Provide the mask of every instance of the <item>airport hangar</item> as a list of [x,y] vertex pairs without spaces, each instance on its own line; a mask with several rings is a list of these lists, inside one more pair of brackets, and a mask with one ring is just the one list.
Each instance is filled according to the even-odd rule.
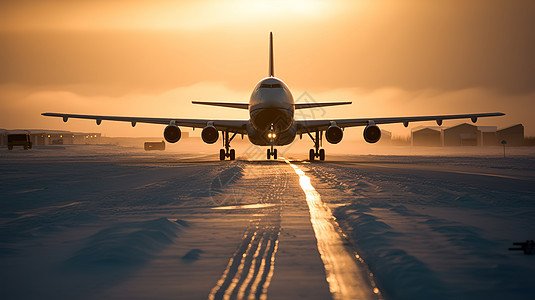
[[413,128],[411,132],[411,146],[434,146],[438,147],[445,146],[494,146],[501,145],[501,141],[506,141],[508,146],[524,146],[524,126],[519,124],[498,130],[496,126],[477,126],[466,123],[446,128],[435,126],[421,126]]

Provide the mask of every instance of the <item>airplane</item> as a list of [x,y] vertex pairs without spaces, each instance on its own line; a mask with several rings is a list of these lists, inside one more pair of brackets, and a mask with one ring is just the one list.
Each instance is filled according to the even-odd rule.
[[360,126],[365,126],[363,133],[364,140],[369,143],[377,143],[381,137],[381,131],[377,125],[382,124],[403,123],[406,128],[410,122],[429,121],[435,121],[441,127],[443,120],[470,118],[474,124],[478,118],[506,115],[502,113],[485,113],[446,115],[401,117],[345,119],[299,120],[294,119],[295,110],[349,104],[353,102],[295,103],[289,88],[282,80],[274,76],[273,39],[274,34],[270,33],[269,46],[269,76],[260,80],[256,85],[253,90],[248,103],[207,102],[203,101],[191,101],[195,104],[249,110],[249,120],[192,119],[108,116],[70,114],[62,113],[42,113],[43,116],[61,117],[65,123],[71,118],[96,120],[96,124],[100,125],[102,120],[130,122],[133,127],[138,123],[162,124],[166,126],[163,133],[165,140],[170,143],[177,143],[181,137],[180,127],[202,128],[201,136],[203,141],[208,144],[216,143],[221,133],[224,148],[220,150],[220,160],[235,160],[235,150],[229,145],[236,135],[246,135],[252,144],[260,146],[270,146],[267,150],[267,159],[277,159],[277,150],[274,146],[283,146],[292,143],[297,136],[308,135],[314,144],[314,148],[309,150],[309,160],[325,160],[325,151],[322,147],[323,134],[329,143],[336,144],[342,140],[344,128]]

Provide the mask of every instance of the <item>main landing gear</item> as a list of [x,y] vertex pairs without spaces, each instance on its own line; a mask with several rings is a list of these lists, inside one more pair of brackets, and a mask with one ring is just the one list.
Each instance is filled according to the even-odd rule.
[[227,157],[231,160],[235,160],[235,151],[234,149],[230,149],[230,143],[236,135],[238,133],[234,132],[233,134],[229,139],[229,134],[228,129],[221,133],[223,133],[223,145],[224,149],[220,149],[220,160],[225,160],[226,156]]
[[309,154],[309,160],[314,162],[315,158],[318,158],[322,161],[325,160],[325,150],[319,148],[322,146],[322,142],[323,132],[321,131],[315,131],[315,139],[310,132],[306,132],[310,137],[314,143],[314,149],[310,149]]

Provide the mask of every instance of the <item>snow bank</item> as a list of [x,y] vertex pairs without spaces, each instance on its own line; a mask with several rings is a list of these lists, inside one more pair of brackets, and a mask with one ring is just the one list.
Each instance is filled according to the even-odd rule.
[[127,265],[144,263],[153,257],[154,254],[160,251],[173,242],[181,228],[187,224],[183,221],[171,221],[166,218],[160,218],[152,220],[126,223],[121,223],[102,230],[91,236],[86,239],[84,247],[78,251],[65,262],[67,266],[79,267],[80,265],[87,266],[94,266]]
[[335,215],[342,227],[350,230],[353,239],[358,242],[359,253],[365,260],[376,277],[380,279],[381,287],[386,295],[395,299],[450,299],[446,288],[433,271],[429,269],[427,265],[402,249],[397,247],[393,238],[400,237],[404,233],[397,232],[390,226],[375,216],[369,213],[371,209],[367,206],[356,204],[340,207],[335,210]]
[[58,209],[53,211],[36,213],[29,212],[28,214],[20,215],[14,214],[11,220],[3,224],[0,228],[0,234],[3,242],[13,242],[28,238],[41,236],[45,234],[49,234],[58,232],[66,228],[84,225],[100,221],[101,218],[88,212],[71,211],[67,211],[64,209]]
[[470,157],[360,157],[353,160],[309,165],[309,171],[317,178],[314,184],[326,202],[331,203],[336,218],[376,277],[379,286],[387,298],[400,299],[531,299],[535,291],[533,256],[508,251],[514,242],[530,239],[535,231],[535,200],[535,172],[534,157],[518,157],[514,159],[501,159]]

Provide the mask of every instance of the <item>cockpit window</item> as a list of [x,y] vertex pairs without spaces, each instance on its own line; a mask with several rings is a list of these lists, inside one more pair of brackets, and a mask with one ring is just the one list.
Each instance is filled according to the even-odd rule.
[[264,83],[260,85],[260,88],[282,88],[282,85],[280,83],[270,84],[269,84]]

